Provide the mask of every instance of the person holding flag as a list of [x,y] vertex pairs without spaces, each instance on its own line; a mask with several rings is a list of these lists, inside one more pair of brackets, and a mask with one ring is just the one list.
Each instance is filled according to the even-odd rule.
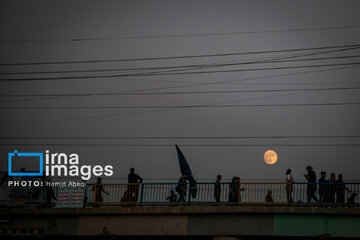
[[[180,168],[180,170],[182,175],[180,179],[176,190],[179,194],[179,201],[185,201],[186,192],[187,190],[187,186],[186,181],[189,181],[189,192],[192,198],[196,198],[197,194],[197,187],[196,183],[197,183],[193,176],[190,168],[185,158],[185,157],[178,146],[177,144],[176,147]],[[181,186],[183,187],[181,189],[180,185]],[[183,196],[181,194],[185,194]],[[183,200],[182,200],[182,196],[183,198]]]
[[182,174],[182,175],[179,179],[178,184],[176,188],[177,193],[179,194],[178,202],[180,203],[182,202],[186,202],[186,200],[187,186],[186,180],[187,176],[186,174]]

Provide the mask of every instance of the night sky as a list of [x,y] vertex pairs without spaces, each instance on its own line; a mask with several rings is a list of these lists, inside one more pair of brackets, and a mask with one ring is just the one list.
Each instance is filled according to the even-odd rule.
[[[16,149],[21,152],[52,152],[79,153],[81,164],[114,165],[114,178],[126,178],[130,167],[135,167],[137,172],[147,181],[174,181],[180,174],[175,147],[177,143],[187,158],[197,181],[213,180],[220,173],[226,180],[238,175],[243,180],[284,180],[286,168],[292,168],[295,179],[304,180],[305,166],[312,165],[320,178],[320,171],[343,173],[345,180],[359,180],[360,130],[360,91],[359,87],[360,29],[360,1],[116,1],[19,1],[0,1],[0,141],[1,171],[7,170],[7,153]],[[274,166],[264,164],[263,154],[268,149],[276,150],[279,160]],[[125,179],[107,179],[108,182],[121,182]],[[62,108],[58,107],[87,107],[83,108]]]

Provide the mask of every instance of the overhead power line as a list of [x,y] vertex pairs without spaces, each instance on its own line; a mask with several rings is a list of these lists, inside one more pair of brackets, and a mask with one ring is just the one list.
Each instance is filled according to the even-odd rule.
[[93,76],[79,76],[59,77],[55,77],[33,78],[22,78],[4,79],[0,79],[0,82],[33,81],[47,81],[60,80],[83,79],[87,79],[110,78],[128,77],[143,76],[154,76],[177,75],[188,75],[201,74],[224,73],[242,72],[255,71],[263,71],[295,69],[310,68],[330,67],[335,66],[352,66],[359,65],[360,62],[352,62],[348,63],[324,64],[310,65],[290,66],[282,67],[258,68],[242,69],[226,70],[204,71],[181,72],[171,73],[160,73],[150,74],[146,73],[126,74],[115,74],[111,75]]
[[227,32],[207,33],[180,34],[155,35],[146,35],[130,36],[96,37],[87,37],[69,38],[47,39],[38,39],[0,40],[0,43],[20,43],[43,42],[74,42],[95,41],[124,40],[147,39],[170,38],[200,37],[205,37],[226,36],[245,35],[256,34],[279,33],[293,32],[316,31],[341,30],[359,29],[360,26],[355,25],[353,26],[330,26],[326,27],[306,28],[281,29],[264,30],[254,31]]
[[319,47],[305,48],[282,49],[278,50],[251,51],[247,52],[240,52],[211,54],[189,55],[173,56],[157,57],[137,58],[115,59],[90,60],[68,61],[41,62],[9,63],[0,63],[0,66],[9,66],[30,65],[43,65],[66,64],[80,64],[95,63],[118,62],[144,61],[164,60],[177,59],[199,58],[218,57],[223,57],[245,55],[251,55],[273,53],[295,52],[304,51],[321,50],[328,49],[347,48],[352,48],[356,49],[360,47],[360,44],[352,44],[348,45],[339,45]]
[[[181,144],[182,147],[275,147],[273,146],[282,147],[356,147],[360,146],[360,144],[355,143],[353,144]],[[54,143],[0,143],[0,146],[58,146],[75,146],[77,147],[82,146],[86,147],[90,146],[95,147],[174,147],[174,144],[76,144]]]
[[317,91],[326,91],[349,90],[356,90],[360,89],[360,87],[332,87],[334,88],[328,87],[330,88],[312,88],[290,89],[277,89],[255,90],[239,90],[217,91],[187,91],[165,92],[122,92],[92,93],[56,94],[0,94],[0,97],[76,97],[99,96],[134,96],[155,95],[175,95],[198,94],[221,94],[244,93],[253,93],[276,92],[290,92],[314,90]]
[[[12,122],[4,123],[0,124],[2,126],[9,126],[31,124],[42,124],[68,121],[98,119],[109,118],[122,116],[152,113],[181,109],[180,107],[175,109],[155,109],[137,112],[125,113],[118,113],[95,115],[87,116],[71,117],[46,120],[42,120],[21,122]],[[183,85],[172,87],[165,87],[148,89],[144,89],[134,90],[130,92],[140,92],[150,90],[161,90],[175,88],[181,88],[195,86],[215,84],[222,84],[236,82],[253,80],[258,79],[267,79],[276,77],[280,77],[298,75],[330,71],[347,69],[356,67],[358,66],[345,66],[347,67],[342,67],[326,69],[299,72],[295,73],[285,74],[281,74],[268,76],[247,78],[234,80],[230,80],[220,81],[209,83],[198,83],[187,85]],[[314,92],[315,90],[307,91],[291,93],[284,94],[267,97],[266,98],[271,98],[275,97],[293,95],[301,93]],[[254,100],[265,99],[265,97],[260,98],[242,99],[241,102]],[[221,104],[220,102],[215,104]]]
[[172,109],[181,108],[185,109],[194,108],[229,108],[252,107],[296,107],[319,106],[329,106],[360,105],[360,102],[347,102],[339,103],[333,102],[335,103],[305,103],[283,104],[241,104],[235,105],[237,104],[231,105],[167,105],[162,106],[158,105],[148,106],[142,105],[144,106],[31,106],[27,107],[23,106],[13,107],[0,107],[0,109],[5,110],[33,110],[38,109],[36,110],[65,109],[168,109],[166,108]]
[[[160,112],[175,111],[180,109],[182,108],[178,108],[172,109],[153,109],[144,111],[140,111],[127,113],[118,113],[106,114],[87,116],[61,118],[49,120],[25,121],[27,122],[12,122],[4,123],[0,124],[0,126],[12,126],[17,125],[32,124],[36,124],[60,122],[68,121],[81,120],[99,119],[115,117],[134,115],[140,114],[153,113]],[[282,96],[295,95],[301,93],[308,92],[312,92],[310,91],[303,91],[305,92],[300,92],[290,93],[273,96],[262,97],[246,99],[242,99],[241,102],[248,101],[258,100],[268,98],[266,99]],[[223,102],[214,103],[219,104],[224,104]],[[209,105],[214,105],[213,103]]]
[[[296,59],[276,60],[276,59],[291,58],[301,57],[301,56],[279,57],[272,61],[272,59],[266,60],[261,60],[246,62],[225,63],[221,64],[197,64],[193,65],[171,66],[150,67],[130,68],[124,68],[102,69],[73,70],[49,71],[43,71],[13,72],[0,72],[0,75],[22,75],[39,74],[43,74],[78,73],[108,72],[136,71],[147,70],[166,70],[177,69],[177,71],[181,71],[192,70],[207,68],[214,68],[236,66],[240,65],[261,64],[273,64],[277,63],[298,62],[312,61],[329,60],[345,59],[358,58],[360,57],[360,55],[349,55],[345,56],[337,56],[314,58]],[[302,56],[312,55],[316,55],[320,54],[329,53],[330,52],[322,52],[320,53],[315,53],[303,55]]]
[[131,136],[126,137],[124,136],[121,137],[119,136],[110,137],[112,136],[27,136],[9,136],[7,137],[1,136],[0,139],[59,139],[80,140],[152,140],[185,139],[283,139],[296,138],[303,139],[310,138],[308,139],[325,138],[360,138],[360,135],[306,135],[298,136],[282,135],[277,136]]
[[332,68],[314,70],[291,73],[279,74],[271,75],[256,77],[251,77],[239,79],[235,79],[227,80],[212,82],[204,82],[187,84],[183,85],[173,86],[162,87],[150,88],[141,89],[129,91],[126,92],[137,92],[156,91],[161,90],[176,89],[180,88],[197,87],[201,86],[218,85],[233,83],[236,83],[248,81],[263,79],[267,79],[292,76],[301,75],[313,73],[318,73],[330,71],[341,70],[355,68],[359,67],[359,65],[355,65],[353,66],[347,66]]
[[[308,71],[298,72],[294,73],[282,74],[271,75],[259,77],[253,77],[240,79],[230,80],[211,82],[204,82],[182,85],[166,87],[148,88],[128,91],[118,92],[121,93],[135,93],[148,91],[173,89],[193,87],[201,86],[214,85],[233,83],[241,83],[245,81],[255,80],[262,79],[269,79],[277,77],[285,77],[289,76],[302,75],[312,73],[317,73],[330,71],[348,69],[358,67],[358,65],[354,65],[356,66],[349,66],[334,68],[325,69]],[[64,97],[42,97],[38,98],[21,99],[11,100],[0,100],[0,102],[7,102],[12,101],[10,102],[28,101],[47,100],[63,98]],[[356,82],[346,82],[342,83],[335,83],[337,84],[346,84],[350,83],[352,84],[356,84]],[[328,83],[324,83],[322,84],[326,84]]]

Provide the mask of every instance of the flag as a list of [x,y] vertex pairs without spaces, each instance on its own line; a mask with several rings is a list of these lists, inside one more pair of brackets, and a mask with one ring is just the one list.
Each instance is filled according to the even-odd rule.
[[185,157],[178,146],[177,144],[176,147],[179,162],[181,174],[186,174],[188,180],[190,184],[189,187],[189,191],[192,197],[196,199],[197,191],[196,181],[193,176],[190,168],[187,162]]

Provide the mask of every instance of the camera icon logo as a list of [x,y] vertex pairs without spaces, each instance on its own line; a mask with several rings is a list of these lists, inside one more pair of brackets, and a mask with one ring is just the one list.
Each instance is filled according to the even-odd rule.
[[[11,176],[43,176],[43,153],[20,153],[16,150],[13,152],[8,153],[8,175]],[[13,172],[12,167],[12,162],[14,157],[38,157],[39,161],[39,172]]]

